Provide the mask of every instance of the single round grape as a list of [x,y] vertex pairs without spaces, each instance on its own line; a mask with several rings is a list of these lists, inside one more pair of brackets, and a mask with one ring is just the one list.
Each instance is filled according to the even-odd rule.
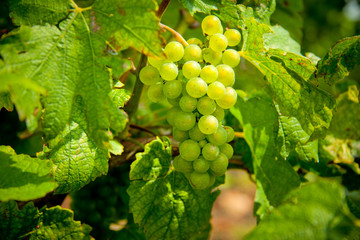
[[195,110],[197,105],[197,99],[192,97],[188,95],[185,95],[180,98],[179,105],[182,111],[187,112],[191,112]]
[[178,115],[181,111],[178,107],[175,107],[171,109],[167,112],[166,118],[168,123],[172,126],[176,125],[175,124],[175,120]]
[[150,101],[155,102],[161,102],[159,101],[163,100],[163,86],[160,82],[160,84],[156,84],[149,86],[149,87],[147,91],[147,95]]
[[207,83],[211,83],[216,81],[218,77],[218,71],[216,67],[212,65],[208,65],[204,67],[203,67],[200,72],[200,77]]
[[226,170],[227,170],[228,164],[229,163],[228,159],[226,155],[222,153],[220,153],[218,157],[213,161],[210,164],[210,168],[212,173],[216,176],[220,176],[224,174],[225,174]]
[[227,141],[225,142],[230,142],[234,139],[235,135],[234,129],[229,126],[224,126],[225,131],[226,129],[227,135]]
[[198,123],[198,124],[200,131],[204,133],[205,134],[211,134],[215,132],[217,130],[219,123],[216,117],[215,117],[211,115],[205,115],[201,117]]
[[190,130],[189,131],[189,136],[192,140],[196,141],[200,141],[205,139],[205,134],[202,133],[199,128],[197,124],[195,124],[195,126]]
[[209,44],[209,48],[210,48],[216,52],[220,52],[224,51],[227,47],[228,43],[227,39],[224,35],[220,33],[216,33],[210,37]]
[[177,115],[174,120],[174,126],[180,130],[185,131],[187,131],[194,127],[195,123],[196,123],[196,119],[194,114],[190,112],[191,113],[180,111]]
[[184,61],[197,61],[197,62],[202,60],[202,51],[200,47],[199,46],[194,44],[190,44],[185,48],[184,55],[183,57]]
[[206,139],[199,141],[199,144],[202,149],[207,143],[208,143]]
[[189,139],[187,139],[180,144],[179,148],[180,156],[185,160],[189,161],[193,161],[199,157],[200,155],[201,149],[199,145],[196,141]]
[[159,72],[155,67],[151,66],[146,66],[142,68],[140,72],[139,77],[142,83],[146,85],[152,85],[160,81],[160,77]]
[[219,123],[220,122],[224,119],[225,115],[225,113],[224,109],[223,109],[219,106],[217,104],[216,110],[211,114],[214,116],[218,119]]
[[227,87],[225,90],[225,93],[222,99],[216,100],[217,104],[221,107],[225,109],[228,109],[235,105],[237,99],[237,95],[236,91],[232,88],[231,87]]
[[197,38],[191,38],[187,40],[188,44],[191,44],[189,45],[194,44],[200,46],[203,44],[201,40]]
[[188,79],[195,78],[193,77],[198,77],[201,71],[201,67],[199,63],[195,61],[188,61],[183,65],[182,70],[182,72],[184,76]]
[[193,161],[193,167],[194,171],[201,173],[204,173],[208,171],[206,170],[208,170],[210,166],[210,162],[206,160],[202,157],[199,157],[199,158]]
[[203,79],[199,78],[193,78],[189,80],[186,85],[186,90],[189,95],[195,98],[199,98],[205,95],[207,91],[207,85],[205,81]]
[[213,50],[209,48],[204,48],[202,52],[204,61],[211,64],[215,66],[219,64],[221,61],[222,57],[222,53],[220,52],[216,52]]
[[227,132],[223,127],[219,126],[217,130],[212,134],[207,136],[207,138],[209,142],[214,144],[218,146],[225,144],[227,140]]
[[219,155],[220,154],[220,150],[219,147],[212,143],[207,143],[202,149],[202,155],[206,160],[211,161],[215,160]]
[[221,27],[221,22],[219,18],[213,15],[209,15],[205,17],[202,22],[201,25],[203,33],[208,35],[212,35],[219,32],[220,31],[222,26]]
[[170,99],[174,99],[180,96],[182,92],[182,82],[178,80],[173,80],[175,81],[169,81],[165,83],[163,87],[163,91],[165,96]]
[[173,138],[177,141],[181,142],[189,138],[189,134],[188,131],[182,131],[176,128],[173,128]]
[[230,144],[226,143],[222,145],[218,148],[220,148],[220,152],[226,155],[228,159],[231,159],[232,157],[234,152],[233,148]]
[[184,48],[181,43],[174,41],[170,42],[165,46],[165,47],[164,51],[166,55],[170,61],[176,62],[182,59],[184,55]]
[[173,63],[171,62],[169,63],[165,63],[161,65],[160,70],[160,74],[163,79],[169,81],[176,79],[176,78],[178,75],[178,70],[177,66]]
[[215,100],[220,99],[224,96],[225,92],[225,87],[221,82],[217,81],[215,81],[209,85],[207,90],[207,94],[210,98]]
[[200,189],[198,190],[204,189],[208,187],[210,182],[210,177],[208,173],[199,173],[194,171],[194,172],[191,173],[189,179],[190,177],[190,182],[192,186],[196,189]]
[[241,40],[241,35],[239,31],[235,29],[230,29],[226,30],[224,34],[225,36],[228,40],[228,46],[235,46],[239,44]]
[[203,115],[207,115],[211,114],[215,111],[216,107],[216,105],[215,101],[207,96],[204,96],[200,98],[197,103],[197,110]]
[[227,49],[229,50],[224,51],[222,55],[222,62],[227,65],[228,65],[233,68],[237,66],[240,62],[240,55],[236,50],[232,49]]
[[182,172],[185,173],[189,173],[193,172],[193,166],[192,162],[184,160],[181,156],[176,156],[173,161],[173,165],[176,171]]
[[234,85],[235,79],[235,73],[233,69],[230,66],[223,64],[217,66],[218,74],[218,79],[217,81],[221,82],[226,87],[230,87]]
[[161,59],[149,56],[148,59],[148,63],[152,66],[158,69],[160,69],[161,65],[164,63],[164,59]]

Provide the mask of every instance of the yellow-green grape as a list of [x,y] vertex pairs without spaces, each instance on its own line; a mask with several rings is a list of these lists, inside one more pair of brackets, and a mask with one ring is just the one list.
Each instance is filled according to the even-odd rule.
[[199,113],[203,115],[207,115],[211,114],[215,111],[216,107],[216,105],[215,101],[207,96],[204,96],[200,98],[197,103],[197,109]]
[[209,44],[209,48],[210,48],[216,52],[221,52],[225,50],[227,48],[228,44],[227,38],[222,34],[221,33],[217,33],[213,35],[210,38]]
[[174,41],[170,42],[165,46],[165,47],[164,51],[166,55],[170,61],[176,62],[182,59],[184,55],[184,48],[181,43]]
[[216,117],[219,122],[220,122],[224,119],[225,115],[225,113],[224,109],[221,108],[221,107],[217,105],[216,108],[216,110],[211,114]]
[[225,174],[226,170],[227,170],[228,164],[229,163],[228,159],[226,155],[222,153],[220,153],[218,157],[213,161],[211,161],[210,166],[211,172],[216,176],[220,176],[224,174]]
[[191,185],[196,189],[200,189],[198,190],[204,189],[208,187],[210,182],[210,177],[208,173],[199,173],[194,171],[194,172],[191,173],[189,178],[190,180]]
[[204,173],[208,171],[206,170],[208,170],[210,166],[210,162],[206,160],[202,157],[199,157],[199,158],[193,161],[193,167],[194,171],[200,173]]
[[179,106],[179,100],[181,99],[181,95],[178,97],[173,99],[169,98],[167,98],[168,102],[173,106]]
[[188,44],[191,44],[189,45],[194,44],[200,46],[203,44],[201,40],[197,38],[191,38],[187,40]]
[[196,141],[189,139],[187,139],[180,144],[179,148],[180,156],[185,160],[189,161],[193,161],[199,157],[201,152],[201,149],[199,145]]
[[205,95],[207,91],[207,85],[205,81],[203,79],[199,78],[191,78],[186,84],[186,90],[188,94],[192,97],[197,98],[199,98]]
[[222,145],[218,148],[220,148],[220,152],[226,155],[228,159],[231,159],[232,157],[234,152],[233,148],[230,144],[226,143]]
[[234,129],[228,126],[224,126],[225,131],[226,129],[227,135],[227,141],[225,142],[230,142],[234,139],[235,135],[235,133]]
[[165,63],[161,65],[160,70],[160,74],[163,79],[169,81],[176,79],[176,78],[178,75],[178,70],[177,66],[173,63],[169,62],[171,63]]
[[163,100],[163,86],[160,82],[159,84],[156,84],[152,85],[148,88],[147,95],[150,101],[155,102],[161,102],[159,101]]
[[176,107],[175,107],[171,109],[167,112],[166,118],[167,122],[172,126],[176,125],[175,124],[175,120],[180,112],[181,112],[180,108]]
[[181,142],[189,138],[189,134],[188,131],[182,131],[176,128],[173,128],[173,138],[177,141]]
[[227,65],[228,65],[233,68],[237,66],[240,62],[240,55],[236,50],[232,49],[229,49],[224,52],[223,53],[222,58],[222,62]]
[[211,64],[215,66],[219,64],[221,62],[222,56],[222,52],[216,52],[213,50],[209,48],[204,48],[202,52],[204,61]]
[[152,85],[160,81],[160,77],[159,72],[155,67],[149,65],[142,68],[140,72],[139,77],[142,83],[146,85]]
[[188,61],[183,65],[182,70],[182,74],[188,79],[195,78],[193,77],[198,77],[201,71],[201,67],[199,63],[195,61]]
[[192,97],[188,95],[185,95],[180,98],[179,105],[182,111],[187,112],[191,112],[195,110],[197,105],[197,99]]
[[183,57],[184,61],[197,61],[197,62],[202,60],[202,51],[200,47],[199,46],[194,44],[190,44],[185,48],[184,55]]
[[196,119],[194,114],[190,112],[191,113],[187,112],[179,111],[177,115],[174,120],[174,126],[178,129],[183,131],[187,131],[194,127],[195,123],[196,123]]
[[223,64],[217,66],[218,74],[218,79],[217,81],[221,82],[226,87],[230,87],[234,85],[235,81],[235,73],[233,69],[230,66]]
[[149,56],[148,59],[148,63],[152,66],[158,69],[160,69],[161,65],[164,63],[164,59],[160,59]]
[[225,90],[225,94],[224,95],[221,99],[215,101],[221,107],[225,109],[228,109],[235,105],[237,99],[237,95],[236,91],[232,88],[231,87],[227,87]]
[[179,97],[181,95],[182,91],[182,82],[178,80],[173,80],[175,81],[169,81],[164,84],[163,88],[163,92],[166,97],[170,99],[174,99]]
[[203,115],[199,120],[198,125],[201,132],[205,134],[213,134],[217,130],[219,123],[217,119],[217,118],[212,115]]
[[181,156],[176,156],[173,161],[173,165],[175,169],[176,170],[180,172],[186,173],[190,173],[193,172],[193,166],[192,162],[184,160]]
[[209,15],[204,18],[201,24],[202,30],[204,34],[211,35],[215,34],[219,32],[220,32],[222,27],[221,22],[219,18],[213,15]]
[[220,99],[224,96],[225,92],[225,87],[221,82],[217,81],[215,81],[209,85],[207,90],[207,94],[210,98],[215,100]]
[[206,143],[202,149],[202,155],[206,160],[211,161],[215,160],[219,155],[220,154],[220,150],[219,147],[212,143]]
[[207,143],[208,143],[206,139],[199,141],[199,144],[202,149]]
[[218,146],[225,144],[227,140],[227,132],[223,127],[219,126],[216,131],[212,134],[207,136],[207,138],[209,142],[214,144]]
[[203,67],[200,72],[200,77],[208,84],[216,81],[218,77],[218,71],[216,67],[212,65],[208,65],[204,67]]
[[201,141],[205,139],[205,134],[202,133],[199,128],[197,124],[195,124],[195,125],[191,130],[190,129],[188,133],[190,138],[195,141]]
[[224,34],[225,36],[228,40],[228,46],[235,46],[239,44],[241,40],[241,35],[239,31],[235,29],[230,29],[226,30]]

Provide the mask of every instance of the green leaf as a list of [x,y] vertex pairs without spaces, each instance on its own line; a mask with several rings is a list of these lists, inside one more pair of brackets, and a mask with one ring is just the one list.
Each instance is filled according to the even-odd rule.
[[276,25],[271,27],[272,33],[265,33],[264,36],[264,45],[267,47],[275,49],[280,49],[285,51],[286,52],[292,52],[301,55],[301,48],[299,44],[294,40],[290,37],[289,32],[279,25]]
[[341,80],[345,77],[348,76],[350,71],[356,66],[360,64],[360,36],[354,36],[356,37],[345,38],[339,41],[332,46],[327,54],[318,64],[318,69],[317,74],[313,76],[317,78],[316,80],[324,81],[328,84],[331,85]]
[[346,200],[350,210],[357,218],[360,218],[360,191],[352,191],[350,192],[346,192]]
[[26,201],[42,197],[56,188],[57,184],[53,180],[51,176],[52,169],[52,165],[50,161],[42,160],[28,156],[23,154],[17,155],[11,147],[7,146],[0,146],[0,201],[17,200],[22,201]]
[[52,160],[57,167],[55,171],[55,180],[59,183],[59,187],[54,191],[57,193],[64,193],[77,190],[81,188],[97,177],[106,174],[108,170],[108,151],[97,146],[94,141],[90,139],[87,130],[86,115],[83,109],[84,108],[82,99],[79,97],[74,101],[71,114],[72,118],[70,123],[65,128],[57,137],[49,142],[49,146],[50,150],[47,150],[44,157]]
[[215,191],[211,192],[211,189],[201,190],[195,190],[190,186],[189,182],[183,174],[169,169],[171,158],[171,151],[169,139],[165,138],[163,142],[158,138],[145,146],[145,152],[136,154],[137,160],[131,165],[130,178],[131,182],[128,191],[130,198],[130,208],[134,216],[134,220],[144,229],[147,239],[207,239],[210,228],[209,222],[211,215],[211,209],[213,204],[220,191]]
[[27,204],[19,211],[16,201],[10,201],[8,202],[0,202],[0,231],[2,235],[7,237],[5,238],[9,240],[23,238],[23,236],[27,234],[37,227],[40,222],[39,216],[40,216],[39,209],[35,208],[33,203],[31,202]]
[[217,3],[219,2],[215,0],[179,0],[183,5],[184,7],[188,9],[191,15],[193,15],[197,12],[201,12],[207,14],[211,14],[211,10],[218,10]]
[[70,5],[70,1],[66,0],[52,1],[54,0],[11,0],[7,2],[9,2],[10,16],[13,20],[16,25],[24,25],[22,24],[31,25],[42,25],[47,23],[54,24],[58,23],[61,19],[65,18],[68,13],[68,9]]
[[304,185],[300,190],[294,191],[283,202],[278,208],[273,210],[268,216],[264,218],[256,228],[245,238],[246,240],[257,239],[263,239],[264,235],[268,240],[299,239],[307,240],[320,239],[356,239],[355,236],[359,236],[360,230],[355,224],[353,216],[349,214],[348,210],[344,207],[346,204],[344,190],[338,183],[325,180]]
[[59,205],[55,207],[44,210],[43,214],[41,217],[41,222],[38,228],[33,231],[30,236],[30,240],[49,239],[78,239],[80,240],[91,239],[90,235],[91,227],[85,224],[82,224],[78,221],[74,221],[73,216],[73,212],[70,210],[61,208]]
[[8,111],[13,111],[13,104],[11,100],[11,97],[9,93],[0,93],[0,111],[3,107],[4,108]]

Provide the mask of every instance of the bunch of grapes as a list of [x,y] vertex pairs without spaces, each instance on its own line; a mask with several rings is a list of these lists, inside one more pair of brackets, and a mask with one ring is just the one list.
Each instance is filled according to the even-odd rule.
[[241,35],[237,29],[227,29],[224,34],[220,19],[215,16],[211,15],[204,18],[201,25],[206,38],[204,44],[200,39],[193,38],[188,40],[188,45],[184,48],[182,44],[176,41],[170,42],[166,45],[164,51],[168,59],[161,60],[152,57],[148,58],[148,65],[140,71],[140,79],[145,85],[149,85],[148,92],[148,98],[154,102],[160,102],[165,96],[173,108],[167,113],[167,120],[173,128],[173,138],[180,142],[179,149],[180,154],[174,158],[173,164],[175,169],[185,174],[194,188],[203,189],[212,186],[216,176],[220,176],[225,173],[230,159],[233,154],[233,147],[228,143],[234,139],[234,130],[230,127],[222,125],[225,113],[223,109],[229,109],[236,103],[237,93],[232,87],[235,81],[235,73],[233,69],[240,63],[240,56],[237,50],[226,48],[230,46],[235,46],[240,43]]

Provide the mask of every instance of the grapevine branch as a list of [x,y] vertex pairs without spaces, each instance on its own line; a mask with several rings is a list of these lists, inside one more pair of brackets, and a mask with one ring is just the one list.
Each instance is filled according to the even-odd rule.
[[170,2],[170,0],[163,0],[159,6],[159,8],[157,12],[156,11],[156,16],[160,18],[161,18],[163,14],[167,8]]
[[188,46],[189,45],[186,40],[182,37],[182,35],[177,32],[173,29],[168,26],[161,23],[160,22],[160,26],[163,30],[164,29],[168,31],[174,36],[177,41],[181,43],[185,46]]

